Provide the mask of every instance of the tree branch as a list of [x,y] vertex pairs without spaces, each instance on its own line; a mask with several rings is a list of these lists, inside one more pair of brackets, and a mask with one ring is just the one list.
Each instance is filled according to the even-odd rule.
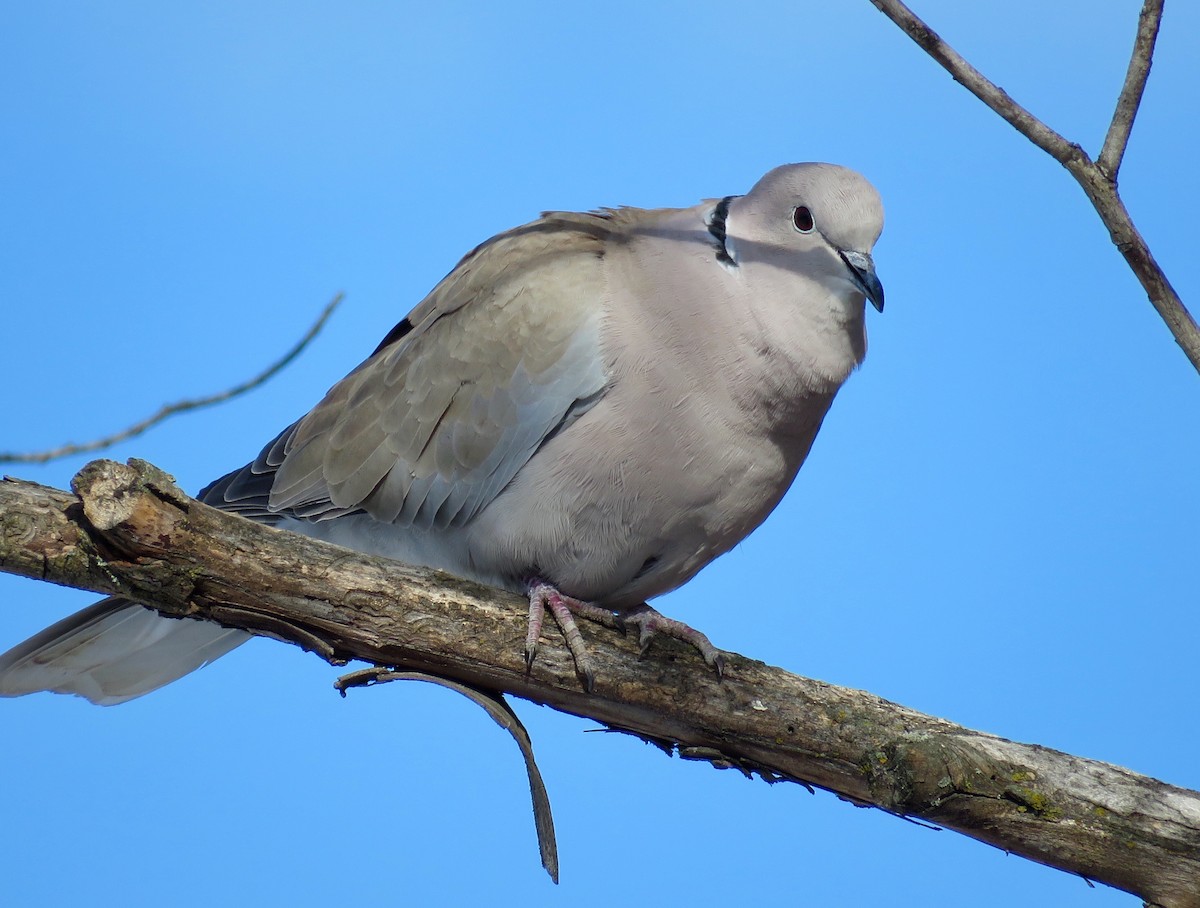
[[1163,0],[1145,0],[1139,18],[1138,28],[1134,47],[1123,86],[1115,108],[1114,115],[1098,158],[1098,166],[1108,179],[1115,182],[1127,145],[1148,77],[1163,10]]
[[[1200,328],[1170,283],[1137,230],[1117,192],[1116,171],[1124,151],[1149,70],[1163,4],[1161,0],[1145,0],[1129,71],[1105,145],[1100,164],[1094,163],[1078,144],[1068,141],[1007,95],[963,58],[900,0],[869,0],[872,4],[904,31],[959,82],[1036,145],[1060,162],[1079,182],[1110,233],[1110,237],[1145,290],[1150,301],[1196,370],[1200,373]],[[1107,170],[1104,163],[1110,158],[1112,166]]]
[[43,463],[73,455],[98,451],[140,435],[173,415],[222,403],[245,393],[263,384],[293,361],[317,335],[344,298],[344,294],[338,293],[325,307],[311,327],[289,351],[257,375],[229,389],[208,396],[180,401],[162,406],[152,415],[122,430],[86,443],[69,443],[41,452],[0,452],[0,463]]
[[149,464],[95,461],[76,476],[73,494],[15,480],[0,481],[0,570],[147,602],[166,615],[202,617],[297,644],[336,664],[353,659],[439,675],[479,688],[500,690],[642,736],[686,756],[759,773],[768,780],[805,781],[854,802],[947,827],[1019,855],[1132,892],[1164,908],[1200,907],[1200,794],[1106,764],[973,731],[863,693],[809,680],[743,657],[731,655],[724,680],[718,679],[689,647],[668,640],[639,660],[636,642],[597,625],[583,627],[597,665],[596,694],[584,694],[566,648],[549,640],[528,672],[522,658],[526,608],[521,598],[435,572],[419,570],[252,523],[189,499]]
[[1035,116],[982,74],[903,3],[898,0],[870,0],[872,4],[904,31],[922,49],[946,69],[953,78],[1032,142],[1065,165],[1074,154],[1080,153],[1078,148]]

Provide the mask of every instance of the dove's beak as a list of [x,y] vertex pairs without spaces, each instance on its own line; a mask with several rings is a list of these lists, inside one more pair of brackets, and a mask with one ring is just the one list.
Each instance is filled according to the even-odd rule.
[[841,257],[851,273],[853,281],[877,310],[882,313],[884,306],[884,291],[881,283],[876,275],[874,264],[869,254],[853,251],[840,251]]

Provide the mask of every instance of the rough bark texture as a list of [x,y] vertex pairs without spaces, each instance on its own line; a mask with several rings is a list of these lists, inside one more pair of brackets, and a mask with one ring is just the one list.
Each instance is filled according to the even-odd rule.
[[733,654],[724,679],[718,679],[687,646],[659,642],[640,660],[634,640],[590,623],[583,628],[598,667],[595,694],[583,693],[567,650],[554,638],[545,639],[530,672],[522,659],[527,607],[520,598],[431,571],[419,570],[257,525],[191,500],[150,464],[96,461],[73,481],[74,494],[15,480],[0,481],[0,570],[51,582],[134,598],[171,615],[193,615],[289,641],[336,663],[354,659],[438,674],[479,687],[497,689],[675,747],[682,756],[826,788],[847,799],[950,828],[1016,854],[1129,891],[1165,908],[1200,907],[1200,795],[1114,766],[976,732],[857,691],[799,677]]

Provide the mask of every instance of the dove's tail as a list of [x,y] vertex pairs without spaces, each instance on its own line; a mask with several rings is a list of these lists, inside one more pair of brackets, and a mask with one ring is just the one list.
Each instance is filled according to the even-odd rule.
[[44,630],[0,656],[0,696],[17,696],[40,691],[75,694],[101,705],[114,705],[147,694],[219,658],[250,638],[250,634],[193,618],[171,619],[127,599],[109,598],[94,604]]

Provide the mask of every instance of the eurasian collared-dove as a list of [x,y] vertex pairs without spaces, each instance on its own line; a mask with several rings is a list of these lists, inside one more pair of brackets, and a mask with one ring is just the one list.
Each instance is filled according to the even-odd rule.
[[[840,386],[865,355],[864,301],[882,310],[884,297],[869,254],[883,227],[880,197],[863,176],[839,166],[810,163],[776,167],[746,193],[679,209],[605,209],[586,214],[553,212],[478,246],[312,410],[269,443],[254,462],[219,479],[199,495],[209,504],[345,546],[443,570],[530,596],[529,659],[547,607],[558,619],[586,682],[592,670],[570,613],[611,617],[614,611],[647,632],[665,632],[693,642],[712,664],[719,654],[701,634],[640,604],[681,585],[757,527],[791,485]],[[0,657],[0,695],[52,690],[111,705],[147,693],[230,651],[249,636],[203,621],[168,619],[127,600],[107,599],[66,619]]]

